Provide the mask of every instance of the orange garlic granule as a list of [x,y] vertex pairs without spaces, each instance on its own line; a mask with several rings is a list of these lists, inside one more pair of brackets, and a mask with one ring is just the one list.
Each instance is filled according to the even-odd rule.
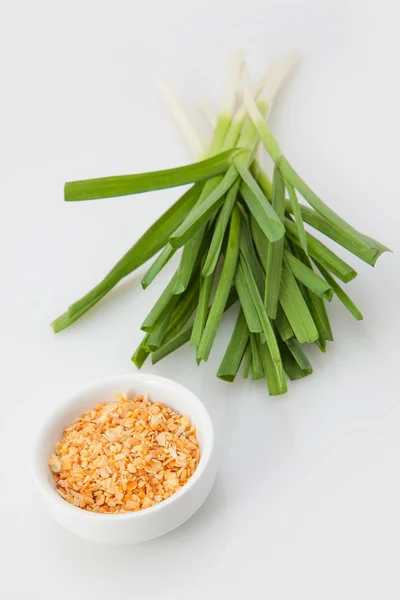
[[49,461],[49,465],[55,478],[57,491],[66,501],[85,510],[103,513],[120,513],[148,508],[168,498],[183,486],[193,474],[199,462],[200,454],[195,428],[188,416],[179,414],[161,403],[152,403],[145,394],[129,401],[124,393],[117,402],[98,405],[77,419],[65,431],[63,437]]

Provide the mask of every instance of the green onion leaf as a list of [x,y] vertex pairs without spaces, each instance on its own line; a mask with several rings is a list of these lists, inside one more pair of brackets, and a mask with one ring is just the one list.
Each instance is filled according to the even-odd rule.
[[175,253],[176,251],[168,242],[156,259],[152,264],[142,279],[141,282],[143,289],[146,289],[153,281],[158,274],[162,269],[169,261]]
[[147,342],[150,334],[146,334],[142,341],[136,350],[131,359],[138,369],[140,369],[146,360],[150,353],[150,350],[148,349]]
[[284,256],[282,267],[282,277],[279,300],[284,312],[297,339],[300,343],[310,343],[318,339],[318,331],[305,300],[290,269],[285,257]]
[[193,209],[187,216],[183,222],[172,235],[169,240],[172,246],[176,248],[181,247],[189,239],[193,236],[194,232],[204,225],[223,203],[225,194],[238,178],[238,173],[235,166],[231,166],[226,173],[222,180],[206,199]]
[[362,320],[363,316],[361,312],[354,303],[339,285],[336,281],[330,274],[323,266],[316,262],[316,264],[321,273],[333,290],[336,295],[343,304],[357,320]]
[[237,142],[236,146],[240,148],[247,149],[251,152],[247,155],[244,153],[237,157],[239,162],[246,167],[250,164],[253,152],[258,139],[257,132],[254,126],[249,118],[245,118],[241,130],[240,135]]
[[280,168],[286,180],[290,182],[300,193],[307,202],[331,224],[344,232],[347,238],[352,240],[357,247],[359,251],[368,253],[369,252],[377,254],[376,259],[382,252],[388,249],[371,238],[359,232],[355,229],[324,203],[308,186],[295,171],[286,159],[282,155]]
[[[270,245],[268,254],[265,289],[264,303],[269,317],[275,320],[279,296],[281,281],[282,261],[284,245],[284,238]],[[283,179],[279,169],[279,160],[275,163],[273,179],[273,187],[272,206],[281,222],[284,220],[285,204],[285,188]]]
[[224,381],[233,382],[241,364],[249,338],[249,332],[243,311],[240,309],[237,319],[234,330],[218,371],[217,376]]
[[[194,312],[197,302],[199,290],[199,267],[198,263],[195,265],[196,271],[190,286],[182,294],[178,295],[174,294],[170,301],[169,305],[173,310],[166,309],[158,320],[152,327],[148,345],[153,352],[160,347],[161,344],[175,336],[186,323],[189,318]],[[166,334],[162,337],[160,329],[162,326]],[[163,321],[164,327],[159,322],[161,319]]]
[[80,201],[122,196],[179,186],[207,179],[226,172],[231,165],[234,157],[239,155],[244,150],[232,149],[202,161],[181,167],[147,173],[99,178],[65,183],[64,196],[65,201]]
[[213,302],[211,306],[201,340],[198,347],[197,358],[200,360],[207,360],[209,356],[211,349],[230,291],[235,275],[239,252],[240,226],[240,214],[239,209],[235,207],[232,213],[230,224],[229,234],[225,259]]
[[[326,268],[344,282],[346,283],[355,278],[357,274],[355,270],[328,248],[321,242],[308,233],[307,232],[308,253]],[[290,220],[286,218],[285,223],[287,234],[289,238],[301,247],[298,236],[296,225]]]
[[253,161],[250,167],[250,171],[254,178],[257,182],[261,189],[263,193],[269,202],[272,202],[272,183],[268,176],[256,160]]
[[269,348],[267,344],[264,344],[258,339],[258,346],[262,362],[270,396],[271,395],[280,395],[286,393],[287,389],[286,380],[283,371],[282,360],[280,356],[280,362],[282,369],[282,374],[278,374],[274,364],[276,364],[272,356]]
[[307,239],[303,221],[302,214],[296,192],[292,185],[288,182],[285,182],[289,195],[290,203],[292,212],[295,218],[295,223],[297,228],[298,236],[302,249],[307,253],[308,250],[307,245]]
[[[210,153],[214,155],[222,149],[225,140],[230,129],[232,123],[232,119],[231,115],[224,114],[220,114],[218,118],[212,141],[210,151]],[[234,146],[235,144],[231,145]]]
[[294,337],[294,333],[280,303],[278,305],[276,318],[275,323],[277,329],[279,333],[280,338],[284,341]]
[[332,299],[333,291],[332,287],[323,279],[290,252],[285,250],[284,255],[295,278],[314,293],[319,296],[329,301]]
[[253,333],[262,332],[262,326],[255,307],[253,298],[246,281],[243,270],[240,264],[238,265],[235,277],[235,286],[239,297],[240,303],[244,312],[249,331]]
[[319,338],[319,339],[315,341],[315,343],[324,354],[326,351],[327,344],[327,340],[323,338]]
[[249,377],[251,369],[252,355],[250,343],[248,341],[245,352],[244,357],[243,374],[243,378],[246,379]]
[[282,343],[280,346],[284,369],[290,380],[297,380],[302,378],[312,373],[312,369],[303,369],[301,368],[293,355],[290,351],[286,344]]
[[257,339],[257,335],[252,333],[250,336],[250,344],[252,360],[252,379],[255,380],[261,379],[265,377],[263,364],[261,358],[260,352]]
[[165,337],[163,341],[163,344],[167,342],[178,334],[180,331],[186,324],[196,308],[198,295],[199,285],[198,283],[194,283],[190,288],[180,295],[177,303],[172,313]]
[[175,273],[156,302],[152,309],[143,322],[141,328],[143,331],[150,332],[155,324],[159,319],[162,316],[168,311],[171,301],[175,300],[173,292],[176,281],[176,273]]
[[238,161],[235,164],[243,181],[240,188],[241,193],[250,211],[253,215],[270,242],[275,242],[281,239],[285,234],[285,229],[274,209],[267,200],[258,184],[251,174],[249,170]]
[[254,247],[250,228],[246,214],[242,212],[242,222],[240,242],[240,251],[244,259],[252,272],[261,296],[262,294],[263,296],[265,283],[265,275],[257,255]]
[[253,275],[245,260],[240,255],[240,267],[242,268],[248,288],[253,298],[254,305],[262,327],[262,331],[265,336],[265,340],[270,352],[276,375],[276,380],[281,387],[283,385],[282,380],[284,380],[283,370],[278,346],[274,331],[265,309],[261,296],[259,292]]
[[174,296],[176,303],[172,310],[163,318],[163,324],[166,328],[160,344],[161,333],[157,326],[151,331],[147,344],[148,348],[153,352],[157,351],[162,344],[165,345],[179,334],[186,324],[188,320],[193,313],[196,306],[199,286],[198,281],[193,283],[188,290],[178,297]]
[[[324,340],[333,341],[333,336],[331,327],[324,300],[320,297],[313,293],[310,289],[306,289],[301,283],[300,285],[301,291],[306,301],[314,321],[318,330],[320,340]],[[305,266],[311,270],[313,269],[311,261],[307,254],[306,254],[302,248],[294,246],[293,250],[296,256]],[[321,349],[325,351],[326,343]]]
[[[152,364],[155,364],[180,347],[188,342],[191,336],[193,325],[192,323],[188,323],[172,337],[168,338],[168,331],[167,334],[167,339],[161,347],[152,354]],[[233,288],[229,295],[224,312],[225,312],[236,303],[238,298],[236,292]]]
[[51,325],[55,333],[59,332],[66,328],[76,321],[95,305],[102,298],[107,294],[107,290],[95,297],[92,301],[79,311],[75,313],[72,317],[68,311],[64,313],[59,317],[52,322]]
[[[193,270],[207,226],[203,224],[185,244],[183,250],[177,274],[177,281],[174,292],[178,294],[182,293],[186,288],[190,280]],[[223,180],[223,176],[219,176],[208,180],[204,186],[194,208],[195,210],[204,203],[210,194],[214,192],[214,191]]]
[[190,342],[193,346],[197,347],[200,343],[203,332],[208,315],[209,305],[214,279],[214,274],[207,277],[201,277],[200,293],[199,295],[198,304],[195,316]]
[[332,331],[324,300],[313,293],[309,290],[305,290],[305,295],[308,306],[319,334],[319,337],[328,341],[332,341],[334,340]]
[[307,371],[307,374],[311,374],[313,369],[307,357],[303,351],[301,347],[297,341],[293,339],[290,339],[285,342],[288,348],[299,366],[303,371]]
[[161,346],[164,339],[166,335],[170,320],[174,309],[178,300],[174,295],[170,300],[168,307],[160,316],[154,324],[151,329],[147,342],[147,346],[150,351],[153,352]]
[[251,214],[250,219],[251,229],[252,235],[257,252],[264,270],[266,272],[268,261],[268,257],[270,246],[271,245],[264,233],[258,224],[255,218]]
[[217,219],[212,238],[203,269],[203,275],[206,277],[210,276],[214,271],[218,262],[220,255],[225,233],[236,199],[240,183],[239,177],[237,180],[228,191],[226,195],[226,198]]
[[206,231],[206,227],[204,226],[194,234],[194,235],[184,246],[177,273],[176,281],[173,292],[175,294],[181,294],[187,287],[190,281],[196,264],[201,257],[201,249],[204,239],[204,235]]
[[280,157],[281,153],[278,143],[272,134],[266,122],[262,113],[256,103],[248,86],[244,90],[244,98],[247,111],[253,123],[264,146],[274,162]]
[[53,323],[53,328],[58,331],[68,326],[91,308],[122,279],[142,265],[159,251],[167,242],[170,235],[182,222],[189,211],[200,195],[204,183],[199,183],[193,186],[178,199],[160,218],[155,221],[141,237],[119,261],[101,282],[79,300],[70,306],[68,311],[69,319],[64,316]]
[[[300,205],[301,213],[304,221],[337,243],[341,245],[359,258],[374,267],[377,260],[383,252],[390,251],[387,247],[369,237],[369,248],[363,244],[359,244],[355,239],[339,226],[328,221],[318,213],[312,209],[304,205]],[[286,202],[286,210],[292,213],[292,207]]]
[[152,361],[152,364],[155,364],[185,344],[190,340],[192,329],[192,324],[187,324],[183,329],[154,352],[151,357]]

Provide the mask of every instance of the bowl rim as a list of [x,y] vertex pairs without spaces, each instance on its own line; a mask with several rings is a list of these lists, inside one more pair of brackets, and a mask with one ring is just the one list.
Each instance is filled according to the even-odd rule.
[[[34,445],[31,469],[34,480],[41,494],[62,510],[70,511],[71,517],[94,520],[105,520],[109,523],[113,520],[138,520],[147,516],[166,509],[172,504],[184,497],[200,478],[209,464],[214,448],[214,431],[212,421],[208,411],[200,399],[189,389],[176,381],[150,373],[127,373],[93,380],[80,387],[70,394],[47,416],[38,432],[36,441]],[[132,512],[113,514],[90,512],[69,503],[60,496],[44,476],[45,470],[39,457],[44,441],[45,435],[56,419],[81,395],[88,392],[91,388],[109,384],[113,382],[117,382],[122,379],[132,379],[132,381],[139,381],[149,379],[169,387],[177,388],[184,392],[202,413],[205,425],[203,434],[204,438],[203,447],[197,468],[185,485],[167,499],[151,507]]]

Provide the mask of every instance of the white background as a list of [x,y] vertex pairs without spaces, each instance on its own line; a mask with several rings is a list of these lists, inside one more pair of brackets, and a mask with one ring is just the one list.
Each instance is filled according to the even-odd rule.
[[[1,172],[0,180],[1,342],[0,500],[1,596],[7,599],[127,598],[174,599],[268,597],[274,600],[381,598],[388,600],[400,598],[398,570],[400,529],[399,504],[400,414],[398,386],[399,352],[399,135],[398,4],[396,0],[252,0],[52,1],[2,1],[0,20],[0,130]],[[191,156],[169,118],[156,89],[155,78],[161,74],[169,80],[191,110],[200,94],[216,104],[231,53],[243,47],[253,79],[291,48],[302,49],[304,61],[280,96],[270,122],[285,152],[301,174],[330,205],[360,229],[384,242],[395,252],[382,257],[374,270],[352,258],[360,276],[347,287],[366,318],[359,324],[335,301],[330,308],[336,341],[325,356],[311,348],[314,375],[292,385],[285,397],[269,398],[263,381],[225,384],[214,377],[234,317],[227,318],[209,362],[198,369],[187,347],[156,366],[154,371],[187,385],[206,403],[215,424],[219,453],[219,473],[215,488],[203,508],[184,526],[163,538],[139,546],[117,549],[93,545],[69,534],[52,521],[33,486],[28,467],[36,431],[53,407],[78,386],[95,378],[135,370],[129,359],[140,339],[139,324],[168,277],[168,271],[144,294],[139,287],[140,273],[128,279],[82,321],[55,337],[48,323],[97,282],[153,220],[176,198],[176,191],[77,204],[63,204],[63,184],[66,180],[163,168],[191,161]]]

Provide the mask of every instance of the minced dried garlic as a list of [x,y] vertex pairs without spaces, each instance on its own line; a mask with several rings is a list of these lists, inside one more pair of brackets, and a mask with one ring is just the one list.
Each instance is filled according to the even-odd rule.
[[123,394],[117,402],[98,405],[77,419],[65,431],[63,437],[49,461],[49,465],[55,478],[57,491],[66,501],[88,511],[106,513],[120,513],[148,508],[168,498],[183,486],[193,474],[199,462],[200,454],[195,428],[188,416],[179,414],[161,403],[152,403],[146,395],[130,400]]

